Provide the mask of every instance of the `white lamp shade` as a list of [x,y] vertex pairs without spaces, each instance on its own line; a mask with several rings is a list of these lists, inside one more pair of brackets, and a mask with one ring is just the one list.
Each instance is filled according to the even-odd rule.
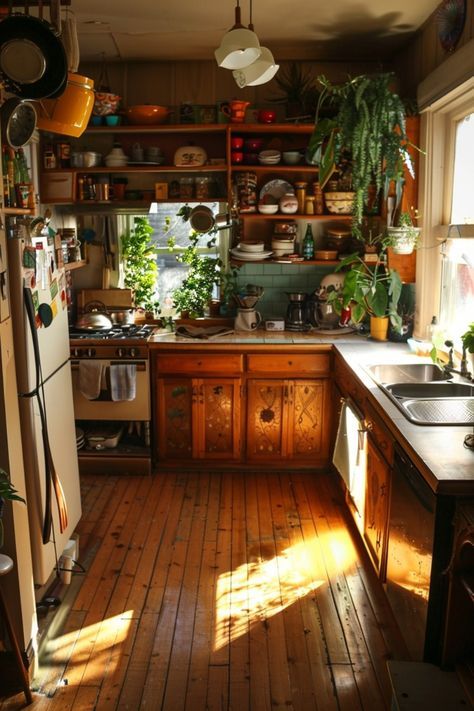
[[246,67],[233,71],[234,78],[240,89],[246,86],[253,86],[263,84],[271,80],[279,69],[279,65],[275,64],[273,56],[269,49],[265,47],[261,47],[261,54],[253,63]]
[[222,39],[220,47],[215,52],[216,61],[219,66],[231,70],[244,68],[256,60],[260,56],[261,50],[259,41],[257,36],[253,31],[243,28],[239,28],[228,31]]

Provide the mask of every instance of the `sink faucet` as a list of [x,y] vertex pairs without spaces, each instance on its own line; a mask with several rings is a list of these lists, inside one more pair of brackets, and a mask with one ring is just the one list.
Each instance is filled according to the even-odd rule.
[[448,357],[448,363],[444,367],[445,372],[450,373],[456,373],[471,380],[472,377],[468,369],[467,364],[466,347],[463,346],[462,351],[462,356],[460,364],[460,369],[458,370],[454,368],[453,355],[454,343],[450,340],[446,340],[445,345],[449,348]]

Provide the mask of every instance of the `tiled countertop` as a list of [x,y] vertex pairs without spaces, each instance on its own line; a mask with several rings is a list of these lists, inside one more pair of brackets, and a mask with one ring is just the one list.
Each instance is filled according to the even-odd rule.
[[207,350],[230,351],[234,346],[254,347],[260,350],[266,346],[280,349],[284,346],[304,348],[334,348],[343,358],[366,389],[368,396],[399,444],[407,453],[434,491],[439,493],[474,496],[474,452],[463,445],[465,435],[472,432],[474,428],[466,426],[422,426],[411,423],[374,382],[365,369],[368,365],[377,363],[430,362],[427,358],[421,359],[410,352],[406,344],[387,342],[376,342],[358,334],[341,331],[338,335],[326,335],[313,331],[305,333],[258,331],[254,332],[235,332],[229,335],[206,340],[179,338],[168,332],[157,332],[149,341],[150,348],[168,350],[178,346],[190,350]]

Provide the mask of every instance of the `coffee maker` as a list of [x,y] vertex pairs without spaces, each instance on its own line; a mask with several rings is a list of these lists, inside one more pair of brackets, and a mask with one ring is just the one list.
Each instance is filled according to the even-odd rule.
[[308,322],[306,302],[307,294],[303,292],[286,292],[289,299],[285,321],[285,329],[289,331],[304,331],[309,330],[310,326]]

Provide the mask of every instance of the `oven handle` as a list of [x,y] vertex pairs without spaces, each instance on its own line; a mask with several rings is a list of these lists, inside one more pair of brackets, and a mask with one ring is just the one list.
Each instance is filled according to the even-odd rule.
[[[136,371],[147,371],[147,361],[122,360],[113,360],[99,359],[105,361],[107,367],[111,365],[121,364],[126,365],[136,365]],[[71,370],[79,370],[79,360],[71,360]]]

